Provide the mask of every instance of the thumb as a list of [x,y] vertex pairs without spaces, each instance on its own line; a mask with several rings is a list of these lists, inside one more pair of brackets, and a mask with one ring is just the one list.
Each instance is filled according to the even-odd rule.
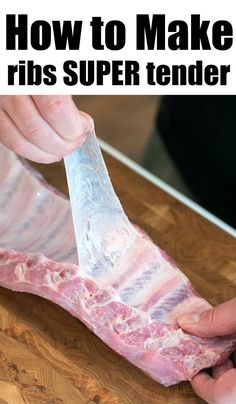
[[186,331],[191,334],[195,335],[199,337],[208,338],[220,336],[225,336],[230,335],[236,333],[236,298],[232,299],[214,308],[208,310],[201,313],[191,313],[180,316],[177,320],[182,329]]

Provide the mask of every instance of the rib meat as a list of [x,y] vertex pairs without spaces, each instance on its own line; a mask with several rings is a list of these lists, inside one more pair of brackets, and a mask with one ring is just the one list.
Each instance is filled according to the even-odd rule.
[[[85,323],[93,332],[112,348],[159,382],[167,386],[185,380],[189,380],[202,369],[224,361],[236,346],[236,338],[217,338],[209,340],[197,338],[183,332],[175,322],[178,315],[194,310],[200,312],[210,307],[206,301],[197,295],[189,281],[161,249],[156,246],[145,233],[130,224],[123,214],[118,201],[111,204],[112,191],[107,186],[107,178],[101,168],[93,138],[86,146],[66,162],[69,177],[73,169],[73,158],[80,162],[80,177],[73,176],[77,186],[72,205],[76,228],[76,238],[74,232],[69,201],[45,183],[40,176],[4,147],[0,148],[0,285],[9,289],[37,294],[58,304]],[[97,204],[93,185],[102,199]],[[79,264],[78,266],[76,240],[79,253]],[[95,180],[98,173],[101,179]],[[78,203],[77,212],[74,206]],[[101,203],[104,209],[101,213]]]

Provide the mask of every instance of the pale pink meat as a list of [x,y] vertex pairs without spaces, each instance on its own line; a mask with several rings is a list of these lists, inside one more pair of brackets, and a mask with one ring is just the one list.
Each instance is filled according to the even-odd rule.
[[[153,378],[166,386],[190,379],[202,369],[224,361],[236,346],[236,338],[220,338],[208,340],[194,337],[183,332],[176,324],[177,315],[194,310],[200,312],[211,306],[196,294],[188,279],[181,273],[163,251],[153,244],[143,232],[134,248],[127,248],[126,255],[119,261],[119,268],[90,274],[78,266],[76,245],[71,216],[70,204],[67,199],[55,192],[42,181],[39,176],[25,165],[12,153],[0,146],[0,285],[9,289],[37,294],[58,304],[83,322],[108,345]],[[158,268],[151,265],[154,255],[158,262]]]

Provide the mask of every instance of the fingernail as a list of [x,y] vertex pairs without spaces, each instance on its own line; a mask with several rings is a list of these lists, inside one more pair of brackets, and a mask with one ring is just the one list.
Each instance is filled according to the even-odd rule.
[[82,111],[79,111],[80,118],[81,132],[84,134],[88,133],[88,132],[93,130],[94,129],[94,125],[93,120],[90,116]]
[[185,314],[181,316],[178,318],[178,322],[180,326],[184,326],[198,323],[199,321],[200,315],[197,313],[193,313],[191,314]]

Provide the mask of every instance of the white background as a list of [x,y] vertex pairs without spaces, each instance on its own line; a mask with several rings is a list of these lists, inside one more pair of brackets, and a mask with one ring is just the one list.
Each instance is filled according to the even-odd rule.
[[[0,94],[7,94],[151,94],[236,94],[236,1],[188,0],[135,0],[109,0],[91,0],[79,1],[69,0],[61,2],[52,0],[32,1],[25,0],[15,1],[10,0],[2,2],[0,9]],[[214,49],[207,51],[171,51],[167,49],[163,51],[136,51],[136,14],[166,14],[166,25],[173,20],[181,19],[189,23],[191,14],[200,14],[202,20],[210,20],[209,37],[211,39],[211,29],[214,22],[218,20],[227,20],[232,24],[234,32],[234,39],[233,46],[227,51],[218,51]],[[50,23],[54,20],[83,20],[80,51],[56,51],[52,34],[52,43],[49,50],[39,52],[34,50],[29,46],[28,51],[6,51],[6,37],[5,28],[6,14],[28,14],[28,28],[34,21],[42,19]],[[116,59],[127,60],[137,60],[140,64],[140,86],[111,86],[111,76],[106,77],[104,86],[94,86],[84,87],[79,84],[75,86],[66,86],[63,82],[63,62],[69,59],[76,60],[97,60],[101,59],[110,61]],[[166,64],[170,66],[174,64],[195,64],[196,60],[203,60],[204,65],[211,64],[221,65],[222,64],[231,65],[231,71],[228,75],[228,85],[202,86],[148,86],[146,79],[146,71],[145,66],[148,61],[157,64]],[[38,86],[7,86],[7,65],[12,64],[18,64],[18,60],[32,60],[40,65],[53,64],[57,67],[57,84],[53,86],[42,85]],[[115,19],[121,20],[126,26],[126,45],[122,51],[97,51],[92,48],[90,20],[94,16],[101,16],[104,22]]]

